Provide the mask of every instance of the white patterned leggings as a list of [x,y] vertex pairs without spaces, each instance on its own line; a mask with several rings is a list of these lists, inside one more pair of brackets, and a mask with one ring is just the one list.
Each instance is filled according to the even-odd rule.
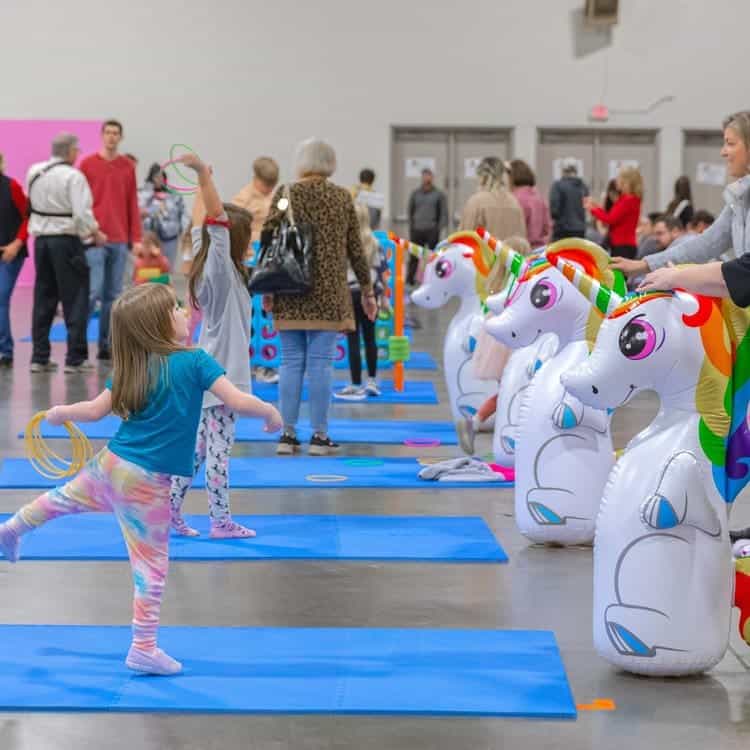
[[[222,404],[203,409],[197,435],[193,474],[195,476],[203,463],[206,462],[206,488],[208,496],[210,517],[214,521],[220,523],[230,518],[229,493],[229,460],[234,444],[236,414]],[[185,496],[192,483],[192,478],[173,476],[172,481],[170,501],[173,516],[180,514]]]

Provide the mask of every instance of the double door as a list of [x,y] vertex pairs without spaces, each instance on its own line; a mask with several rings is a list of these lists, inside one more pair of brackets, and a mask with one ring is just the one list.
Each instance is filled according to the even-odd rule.
[[450,220],[448,230],[452,231],[457,228],[464,205],[477,186],[476,167],[484,157],[494,156],[506,161],[511,155],[511,133],[510,129],[478,128],[417,128],[399,127],[392,130],[391,197],[391,226],[395,232],[404,236],[408,236],[408,203],[411,193],[421,185],[421,171],[426,167],[434,172],[436,187],[445,192]]
[[660,209],[656,131],[648,130],[540,129],[537,150],[537,183],[540,190],[548,197],[551,184],[559,178],[562,160],[569,156],[579,161],[578,174],[588,186],[592,197],[597,201],[601,200],[609,181],[616,176],[621,166],[634,166],[639,169],[644,181],[643,213]]

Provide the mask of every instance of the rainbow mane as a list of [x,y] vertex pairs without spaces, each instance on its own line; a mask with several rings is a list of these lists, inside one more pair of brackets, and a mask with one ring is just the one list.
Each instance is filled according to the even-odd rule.
[[[626,294],[626,287],[624,278],[620,272],[611,270],[609,255],[601,248],[593,243],[579,239],[566,239],[550,244],[537,268],[534,263],[527,270],[530,278],[543,271],[552,264],[556,265],[556,260],[560,259],[581,267],[585,275],[597,281],[602,285],[612,290],[622,297]],[[597,306],[592,304],[586,327],[586,338],[590,351],[593,347],[599,330],[604,318],[604,314]],[[542,266],[543,262],[547,262],[546,266]]]
[[489,247],[475,231],[461,231],[455,233],[439,244],[436,250],[438,255],[451,245],[462,244],[468,248],[464,256],[471,259],[476,269],[475,289],[480,300],[483,303],[487,296],[486,279],[489,274],[490,268],[494,260],[494,255]]

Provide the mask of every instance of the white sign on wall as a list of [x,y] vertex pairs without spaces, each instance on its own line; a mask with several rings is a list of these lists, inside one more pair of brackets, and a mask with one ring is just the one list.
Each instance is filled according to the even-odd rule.
[[385,203],[384,194],[375,191],[365,190],[360,190],[357,196],[357,201],[365,205],[370,208],[383,210]]
[[405,176],[408,178],[420,178],[423,170],[428,169],[435,173],[436,167],[436,159],[433,157],[410,157],[405,160]]
[[616,178],[622,168],[630,168],[639,169],[639,164],[638,160],[626,159],[620,160],[610,160],[608,166],[608,179],[611,180]]
[[[564,158],[558,158],[553,161],[553,175],[555,181],[562,177],[562,167],[563,161],[567,161],[569,157]],[[584,179],[584,164],[582,160],[578,159],[573,159],[577,167],[577,176]]]
[[726,165],[718,163],[698,162],[696,170],[696,182],[700,184],[716,186],[721,186],[725,185],[727,178]]
[[468,179],[476,177],[476,171],[478,167],[482,160],[482,157],[470,157],[464,159],[465,177]]

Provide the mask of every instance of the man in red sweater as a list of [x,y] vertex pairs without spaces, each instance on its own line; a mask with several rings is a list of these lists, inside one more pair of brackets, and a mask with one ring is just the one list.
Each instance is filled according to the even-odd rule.
[[79,167],[87,179],[93,195],[93,212],[102,232],[107,236],[107,243],[101,247],[90,247],[86,253],[90,271],[90,313],[93,313],[97,300],[101,300],[98,351],[98,360],[111,360],[109,336],[111,305],[122,291],[129,249],[140,252],[141,238],[141,222],[138,204],[136,179],[134,165],[130,159],[118,153],[118,148],[123,136],[123,129],[120,121],[108,120],[102,125],[102,147],[100,151],[85,158]]

